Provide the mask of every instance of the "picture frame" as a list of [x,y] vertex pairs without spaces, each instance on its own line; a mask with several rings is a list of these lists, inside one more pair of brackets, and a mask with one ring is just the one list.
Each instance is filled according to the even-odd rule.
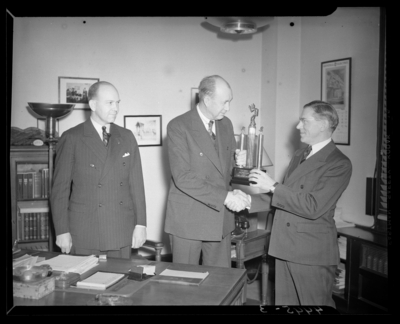
[[59,94],[58,92],[59,99],[59,103],[74,103],[75,105],[74,110],[90,110],[87,94],[90,86],[101,79],[97,78],[93,78],[71,77],[66,77],[62,76],[58,78],[58,86]]
[[339,123],[336,129],[332,135],[332,138],[335,144],[344,145],[350,145],[351,111],[351,57],[341,59],[322,62],[321,65],[321,100],[330,103],[336,110],[339,116]]
[[191,88],[191,109],[195,109],[197,105],[199,102],[199,89],[197,88]]
[[138,147],[147,146],[162,146],[162,115],[125,115],[124,118],[124,127],[131,130],[135,137],[138,143]]

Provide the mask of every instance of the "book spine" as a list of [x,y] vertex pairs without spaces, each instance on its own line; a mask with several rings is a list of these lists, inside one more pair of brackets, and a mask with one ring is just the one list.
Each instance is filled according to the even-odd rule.
[[37,239],[41,239],[41,213],[37,213],[36,215],[37,221],[36,230],[37,228],[36,232],[36,235]]
[[49,181],[48,178],[48,169],[43,169],[44,173],[44,189],[45,193],[44,194],[44,198],[48,198],[48,184],[49,186],[48,181]]
[[33,239],[37,239],[37,213],[32,213],[33,225]]
[[23,174],[21,173],[17,173],[17,199],[23,199]]
[[40,213],[41,221],[40,225],[42,226],[40,226],[41,232],[41,239],[45,239],[46,238],[45,229],[45,213]]
[[45,231],[45,239],[48,239],[49,237],[49,214],[47,213],[45,213],[45,227],[44,225]]
[[34,177],[34,198],[41,198],[41,176],[39,172],[35,172]]
[[29,239],[32,240],[33,238],[33,214],[31,213],[29,213],[29,224],[30,222],[29,231]]
[[16,231],[17,241],[20,241],[21,239],[21,233],[20,229],[22,224],[22,220],[21,219],[22,217],[18,209],[17,211],[17,218]]
[[21,222],[19,230],[20,232],[20,237],[21,241],[25,240],[25,219],[24,214],[21,214],[18,210],[19,215],[21,219]]
[[24,224],[25,234],[24,236],[25,240],[29,240],[29,215],[30,214],[26,213],[22,215],[24,215]]
[[28,191],[27,198],[29,199],[33,198],[33,175],[34,174],[30,173],[25,174],[27,175],[28,181],[27,185],[28,187]]
[[28,197],[28,181],[27,174],[24,173],[23,176],[23,199],[27,199]]

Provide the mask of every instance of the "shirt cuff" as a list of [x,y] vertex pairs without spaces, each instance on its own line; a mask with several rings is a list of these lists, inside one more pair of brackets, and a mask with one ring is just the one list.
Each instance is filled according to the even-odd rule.
[[146,228],[146,226],[142,225],[136,225],[135,228],[138,227]]

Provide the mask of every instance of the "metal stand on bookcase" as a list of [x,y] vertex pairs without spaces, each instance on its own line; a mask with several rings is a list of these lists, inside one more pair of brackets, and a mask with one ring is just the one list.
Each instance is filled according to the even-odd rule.
[[[34,103],[28,102],[29,107],[38,115],[46,118],[46,138],[45,142],[49,144],[49,175],[48,179],[49,183],[49,198],[51,195],[51,188],[53,172],[54,154],[55,146],[58,140],[55,136],[56,120],[57,119],[64,117],[70,113],[74,109],[75,104],[58,104],[38,103]],[[52,226],[49,226],[49,251],[53,251],[53,245]],[[52,224],[51,218],[49,218],[49,225]]]

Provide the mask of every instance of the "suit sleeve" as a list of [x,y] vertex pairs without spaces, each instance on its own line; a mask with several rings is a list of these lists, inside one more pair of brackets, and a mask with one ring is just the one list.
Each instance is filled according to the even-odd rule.
[[191,149],[186,138],[187,134],[182,126],[176,121],[168,124],[167,128],[169,161],[173,179],[176,187],[181,191],[192,198],[216,210],[220,211],[225,209],[224,202],[228,193],[225,186],[217,185],[214,179],[207,180],[200,174],[191,169],[191,157],[190,155]]
[[130,133],[130,137],[132,145],[133,157],[131,164],[130,176],[129,177],[130,185],[130,189],[134,206],[134,210],[136,217],[136,225],[146,226],[147,223],[146,218],[146,205],[145,196],[143,175],[140,154],[137,142],[131,131]]
[[315,178],[311,175],[305,180],[312,182],[312,189],[308,191],[306,190],[297,190],[283,184],[278,184],[272,197],[272,206],[276,207],[305,218],[312,219],[317,219],[329,211],[332,207],[332,203],[337,201],[349,183],[352,172],[352,166],[350,160],[346,159],[342,159],[334,163],[317,178]]
[[53,177],[52,191],[50,199],[51,205],[51,212],[56,234],[57,235],[63,234],[69,232],[68,209],[71,184],[74,159],[74,146],[73,137],[66,133],[64,133],[59,140],[56,147],[55,167]]

